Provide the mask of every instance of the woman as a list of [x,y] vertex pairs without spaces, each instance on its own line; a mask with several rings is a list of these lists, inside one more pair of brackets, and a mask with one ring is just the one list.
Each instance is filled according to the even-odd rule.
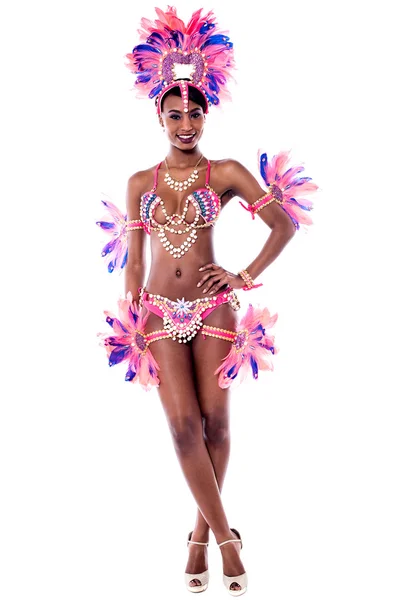
[[[111,257],[109,268],[125,267],[125,299],[120,301],[120,319],[107,312],[107,320],[114,330],[114,336],[102,336],[112,365],[125,360],[130,364],[125,379],[140,382],[146,390],[156,385],[165,412],[178,460],[198,508],[194,528],[188,535],[189,556],[185,572],[186,586],[193,592],[205,591],[208,584],[207,548],[210,527],[222,552],[224,584],[233,596],[246,592],[247,575],[240,557],[241,537],[236,529],[230,528],[221,499],[221,491],[228,464],[230,445],[229,422],[229,385],[237,375],[242,378],[247,360],[256,378],[259,369],[270,369],[269,356],[274,352],[273,337],[265,332],[276,320],[266,311],[249,308],[238,329],[236,314],[240,304],[234,290],[251,290],[256,278],[273,262],[294,234],[299,222],[310,223],[309,218],[301,215],[311,204],[294,207],[276,184],[267,181],[268,169],[264,163],[264,178],[269,186],[267,194],[247,169],[235,160],[207,160],[198,146],[204,130],[209,103],[219,103],[221,89],[233,64],[232,45],[227,36],[218,35],[212,12],[202,18],[201,11],[196,12],[187,26],[177,18],[175,8],[164,13],[157,9],[158,20],[153,23],[143,19],[141,43],[128,56],[128,67],[138,75],[136,86],[145,86],[145,93],[156,100],[158,117],[170,144],[167,155],[159,164],[130,176],[127,188],[127,215],[122,215],[114,205],[104,202],[113,217],[113,223],[103,221],[97,223],[114,236],[102,254]],[[223,208],[235,195],[245,199],[253,216],[256,212],[271,230],[263,249],[247,268],[237,274],[229,272],[217,263],[213,246],[213,226]],[[145,286],[145,233],[150,234],[152,262]],[[268,173],[282,173],[288,157],[282,154]],[[189,78],[175,73],[185,65],[189,68]],[[285,176],[290,183],[301,167]],[[307,177],[298,186],[312,188]],[[253,343],[246,346],[251,331]]]

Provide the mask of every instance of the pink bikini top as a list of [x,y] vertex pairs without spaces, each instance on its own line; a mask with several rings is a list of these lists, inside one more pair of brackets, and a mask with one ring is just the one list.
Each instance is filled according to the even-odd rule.
[[[213,226],[218,218],[221,210],[221,200],[217,193],[209,186],[211,164],[208,160],[205,187],[200,188],[190,193],[186,200],[193,204],[195,209],[200,211],[200,215],[203,221],[199,224],[193,225],[195,229]],[[144,229],[149,235],[152,230],[158,230],[165,225],[159,222],[154,218],[155,211],[162,199],[156,192],[158,180],[158,172],[162,162],[157,165],[155,172],[154,183],[152,190],[143,194],[140,203],[140,214]],[[191,224],[185,220],[188,225]]]

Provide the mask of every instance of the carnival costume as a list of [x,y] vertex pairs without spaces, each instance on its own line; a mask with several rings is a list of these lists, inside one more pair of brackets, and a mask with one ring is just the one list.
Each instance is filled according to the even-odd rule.
[[[151,343],[168,338],[185,344],[200,333],[204,339],[208,336],[226,340],[232,343],[231,349],[215,372],[220,387],[225,388],[240,383],[249,371],[256,379],[260,370],[273,370],[272,357],[277,351],[272,330],[277,318],[265,308],[250,305],[234,331],[206,325],[203,320],[220,304],[229,303],[233,310],[240,310],[240,303],[235,292],[230,286],[214,295],[190,300],[180,299],[174,300],[139,288],[139,302],[134,302],[130,292],[118,301],[119,316],[105,310],[107,321],[113,330],[113,334],[99,334],[108,356],[110,366],[123,362],[127,362],[126,381],[139,382],[146,391],[160,384],[157,372],[159,368],[149,348]],[[194,13],[186,26],[178,17],[173,7],[164,12],[156,8],[158,19],[153,22],[142,18],[139,44],[126,56],[128,68],[136,75],[135,88],[143,95],[156,100],[157,114],[161,115],[162,97],[172,88],[179,85],[184,111],[188,113],[189,87],[195,87],[204,97],[208,106],[217,105],[229,96],[225,86],[234,67],[233,46],[227,35],[219,31],[212,12],[202,16],[200,10]],[[128,251],[127,235],[137,230],[143,230],[150,235],[158,235],[163,247],[176,259],[183,257],[195,243],[200,229],[214,226],[221,212],[221,199],[210,185],[210,161],[208,161],[204,187],[191,191],[186,198],[182,214],[167,214],[162,197],[157,194],[158,174],[162,161],[155,169],[153,188],[142,195],[140,203],[140,219],[131,220],[110,201],[102,200],[107,212],[107,218],[96,223],[112,237],[102,250],[110,273],[126,266]],[[259,152],[259,172],[267,188],[266,193],[249,207],[240,203],[254,218],[257,213],[272,202],[277,202],[290,217],[296,229],[312,224],[309,214],[313,203],[304,196],[318,189],[309,177],[298,177],[304,166],[289,166],[289,152],[281,152],[268,161],[266,153]],[[182,182],[174,180],[167,171],[165,182],[173,189],[180,191],[189,189],[197,180],[198,172],[196,166],[190,177]],[[147,334],[144,328],[150,311],[163,318],[163,328]],[[255,285],[247,271],[243,270],[238,274],[244,279],[246,291],[263,284]],[[168,233],[181,234],[183,242],[175,246],[168,237]],[[161,224],[155,217],[155,210],[160,206],[166,222]],[[188,222],[185,217],[190,205],[195,209],[194,221]]]

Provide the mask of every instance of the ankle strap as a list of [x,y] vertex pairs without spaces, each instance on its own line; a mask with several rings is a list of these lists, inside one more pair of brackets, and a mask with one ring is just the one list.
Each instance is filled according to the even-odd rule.
[[236,539],[229,539],[218,544],[219,548],[220,547],[225,544],[231,542],[238,542],[242,544],[242,540],[240,539],[234,538]]
[[191,544],[195,544],[208,546],[208,541],[207,543],[203,542],[200,542],[188,540],[188,545],[189,543]]

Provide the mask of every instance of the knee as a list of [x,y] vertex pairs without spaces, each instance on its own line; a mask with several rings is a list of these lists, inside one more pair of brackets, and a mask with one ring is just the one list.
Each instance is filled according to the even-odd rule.
[[169,426],[172,436],[175,449],[177,453],[182,455],[191,453],[202,440],[201,429],[201,424],[199,420],[195,419],[191,416],[184,416],[171,419],[169,422]]
[[229,438],[229,422],[227,414],[216,413],[212,413],[204,416],[204,429],[203,427],[204,439],[213,446],[219,446],[224,444]]

